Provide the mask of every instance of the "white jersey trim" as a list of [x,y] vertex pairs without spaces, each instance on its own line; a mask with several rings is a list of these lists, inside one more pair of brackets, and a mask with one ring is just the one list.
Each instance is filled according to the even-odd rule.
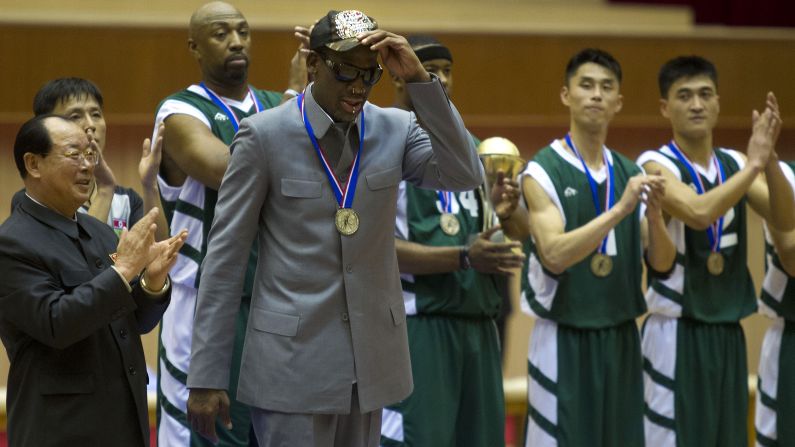
[[[546,311],[551,311],[552,306],[556,292],[559,283],[557,279],[546,274],[540,261],[533,252],[528,259],[528,282],[535,295],[534,300],[540,304]],[[530,306],[526,304],[526,298],[522,303],[522,310],[532,316],[539,317],[532,310]]]
[[[763,282],[762,289],[779,302],[781,302],[790,277],[786,272],[780,269],[773,264],[771,255],[766,255],[767,269]],[[791,187],[795,190],[795,175],[789,165],[780,161],[779,165]],[[768,306],[760,299],[758,303],[759,312],[762,314],[771,318],[777,318],[778,316],[776,312]],[[767,243],[772,245],[773,241],[766,222],[763,222],[764,235]]]
[[404,430],[403,415],[399,412],[386,408],[382,409],[381,434],[384,437],[394,441],[400,442],[404,442]]
[[409,240],[409,234],[407,210],[407,190],[405,181],[401,181],[398,186],[397,201],[396,223],[395,232],[395,237],[405,240]]
[[776,440],[778,423],[776,410],[765,405],[761,397],[763,393],[769,396],[773,399],[777,399],[777,393],[779,377],[781,344],[785,323],[782,318],[777,318],[765,334],[761,350],[758,374],[758,391],[756,395],[756,404],[755,427],[757,432],[770,439]]
[[160,192],[164,199],[168,201],[173,202],[177,200],[179,196],[181,190],[181,186],[173,186],[168,184],[158,175],[157,179],[158,181]]
[[[767,255],[767,265],[768,269],[765,275],[763,282],[762,289],[766,292],[773,298],[780,303],[781,302],[789,280],[789,276],[783,271],[773,264],[771,255]],[[775,311],[765,304],[763,300],[758,300],[760,313],[772,318],[778,317]]]
[[[211,124],[203,113],[193,106],[187,103],[174,99],[169,99],[162,104],[156,116],[153,133],[152,142],[156,141],[159,125],[168,117],[174,114],[182,114],[191,116],[199,120],[207,127],[211,129]],[[225,97],[221,97],[228,105],[241,110],[249,110],[254,106],[254,102],[250,95],[246,95],[244,100],[240,101]],[[203,88],[197,84],[193,84],[186,89],[207,99],[212,100]]]
[[655,162],[661,165],[670,171],[675,177],[681,181],[682,176],[680,171],[676,165],[671,160],[660,152],[664,152],[674,156],[666,146],[664,146],[658,150],[650,150],[641,154],[635,162],[642,167],[645,164],[649,162]]
[[[538,319],[535,324],[530,339],[528,353],[528,362],[545,377],[554,383],[558,384],[558,369],[559,363],[557,341],[557,323],[544,319]],[[528,405],[534,409],[542,416],[553,424],[558,425],[558,403],[557,396],[549,392],[528,374]],[[535,423],[532,417],[528,415],[528,424],[525,445],[534,447],[539,446],[557,446],[557,441]]]
[[[401,181],[398,186],[397,207],[395,230],[395,238],[408,241],[409,237],[408,219],[407,212],[407,190],[405,181]],[[404,290],[402,292],[406,314],[409,315],[417,315],[416,295],[415,293]],[[414,275],[406,273],[400,273],[401,280],[411,283],[415,282]]]
[[[639,156],[636,162],[638,165],[642,165],[650,161],[654,161],[662,165],[669,170],[681,181],[682,177],[681,172],[674,162],[667,157],[676,158],[676,156],[666,144],[662,146],[657,150],[646,151]],[[711,184],[716,182],[718,171],[713,163],[709,163],[709,166],[705,167],[693,162],[694,167],[699,174],[708,179]],[[721,148],[716,148],[715,151],[720,151],[727,154],[733,158],[738,165],[740,170],[746,165],[741,153],[731,149]]]
[[[675,368],[677,355],[676,347],[678,319],[651,314],[645,323],[642,336],[642,353],[645,361],[649,362],[654,370],[671,380],[675,380]],[[674,391],[656,383],[644,369],[643,377],[644,385],[644,399],[649,409],[671,420],[675,420],[675,398]],[[644,427],[646,444],[650,446],[676,446],[676,433],[651,421],[648,417],[644,416]]]
[[559,197],[556,191],[552,180],[540,164],[534,161],[528,162],[528,164],[523,174],[535,179],[558,209],[563,221],[565,227],[566,222],[566,217]]
[[789,183],[792,188],[795,188],[795,174],[792,169],[789,165],[783,162],[779,161],[779,165]]

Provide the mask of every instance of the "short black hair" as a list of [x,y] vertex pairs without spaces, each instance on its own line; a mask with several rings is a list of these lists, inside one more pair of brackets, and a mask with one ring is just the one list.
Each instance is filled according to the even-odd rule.
[[92,82],[86,79],[74,77],[68,77],[51,80],[42,86],[36,94],[33,101],[33,109],[34,115],[51,114],[59,102],[72,98],[93,97],[101,109],[103,108],[103,98],[100,89]]
[[579,67],[587,63],[594,63],[603,67],[612,72],[615,76],[619,84],[622,82],[622,71],[619,62],[609,53],[601,49],[587,48],[580,51],[570,58],[567,64],[565,74],[565,85],[568,85],[569,81],[576,73]]
[[680,79],[698,76],[706,76],[710,78],[717,89],[718,81],[718,77],[717,70],[714,64],[701,56],[691,55],[689,56],[680,56],[670,60],[661,66],[658,76],[658,82],[661,98],[667,98],[670,89],[673,84]]
[[37,115],[22,124],[16,136],[14,147],[14,159],[18,170],[22,179],[26,179],[27,173],[25,166],[24,157],[25,153],[31,153],[41,155],[46,155],[50,152],[52,145],[52,140],[50,136],[49,131],[46,127],[45,121],[50,118],[57,118],[62,119],[68,122],[64,117],[54,114]]

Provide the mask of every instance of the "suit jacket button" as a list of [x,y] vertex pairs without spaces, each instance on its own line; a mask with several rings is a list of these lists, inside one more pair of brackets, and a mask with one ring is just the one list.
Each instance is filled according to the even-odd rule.
[[129,374],[132,375],[136,375],[137,373],[137,371],[135,367],[133,366],[129,366],[128,369]]
[[353,270],[352,264],[346,264],[346,265],[345,269],[347,273],[351,273]]
[[127,337],[127,331],[125,329],[121,329],[119,332],[119,336],[123,339],[126,339]]
[[343,312],[342,315],[342,320],[345,322],[349,321],[349,316],[347,312]]
[[95,264],[96,268],[102,268],[103,266],[103,261],[101,259],[97,258],[95,261]]

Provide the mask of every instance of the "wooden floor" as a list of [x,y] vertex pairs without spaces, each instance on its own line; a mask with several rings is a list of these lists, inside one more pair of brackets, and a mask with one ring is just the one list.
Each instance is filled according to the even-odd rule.
[[[506,428],[506,447],[516,447],[523,446],[525,419],[527,415],[527,377],[515,377],[504,381]],[[748,380],[749,388],[749,407],[748,422],[749,446],[754,445],[754,417],[755,399],[757,379],[755,375],[751,375]],[[0,388],[0,447],[7,447],[7,439],[5,431],[7,422],[6,405],[6,388]],[[156,447],[156,395],[151,391],[148,396],[150,426],[152,427],[151,447]]]

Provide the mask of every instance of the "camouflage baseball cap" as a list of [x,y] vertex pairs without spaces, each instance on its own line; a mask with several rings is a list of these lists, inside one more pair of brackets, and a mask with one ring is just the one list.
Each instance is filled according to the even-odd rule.
[[337,11],[333,10],[317,22],[312,30],[310,37],[310,49],[315,50],[322,47],[326,47],[334,51],[345,52],[359,45],[356,35],[363,32],[374,30],[378,28],[377,23],[371,18],[360,11],[354,10]]

